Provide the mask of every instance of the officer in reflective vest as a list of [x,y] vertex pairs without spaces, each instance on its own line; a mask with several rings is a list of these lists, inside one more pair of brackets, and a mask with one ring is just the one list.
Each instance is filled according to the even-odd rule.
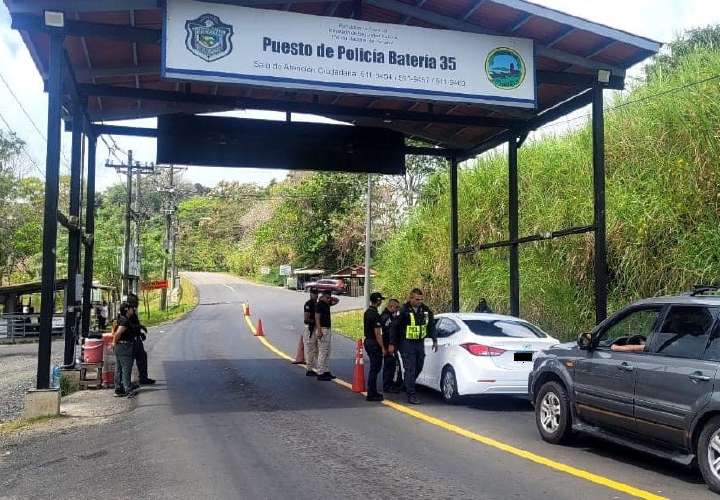
[[398,348],[402,358],[404,370],[404,378],[408,400],[412,404],[419,404],[416,394],[415,382],[423,367],[425,355],[424,345],[426,336],[432,338],[432,349],[437,352],[437,342],[432,311],[423,304],[423,292],[416,288],[411,291],[408,302],[402,306],[392,328],[389,350],[392,354]]

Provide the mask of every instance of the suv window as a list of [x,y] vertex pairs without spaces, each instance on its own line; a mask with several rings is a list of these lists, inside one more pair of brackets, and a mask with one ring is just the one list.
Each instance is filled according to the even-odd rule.
[[668,356],[697,359],[701,358],[705,350],[714,320],[713,312],[708,307],[694,306],[672,306],[669,311],[661,327],[654,337],[650,350],[653,353]]
[[600,333],[597,348],[601,348],[609,349],[612,344],[620,338],[625,337],[631,337],[637,335],[641,335],[648,339],[653,330],[653,327],[657,320],[661,310],[661,306],[655,306],[632,310],[617,321],[612,324]]

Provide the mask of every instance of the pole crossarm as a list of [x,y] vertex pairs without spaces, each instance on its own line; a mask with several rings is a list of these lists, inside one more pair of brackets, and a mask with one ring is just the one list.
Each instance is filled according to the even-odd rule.
[[466,254],[475,253],[480,251],[489,249],[510,247],[514,244],[523,244],[554,239],[572,235],[583,234],[588,232],[592,232],[596,229],[594,225],[589,225],[585,226],[577,226],[560,230],[521,237],[516,240],[505,240],[477,245],[461,247],[456,250],[456,254]]

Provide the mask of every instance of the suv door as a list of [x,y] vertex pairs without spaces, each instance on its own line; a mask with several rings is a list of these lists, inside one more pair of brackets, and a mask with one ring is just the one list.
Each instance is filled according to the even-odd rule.
[[600,426],[613,428],[626,432],[635,432],[634,401],[635,373],[634,368],[638,358],[644,356],[643,353],[611,351],[611,347],[614,342],[623,337],[642,335],[649,338],[663,309],[659,306],[639,306],[620,312],[593,335],[593,349],[587,352],[587,357],[576,360],[574,385],[577,413],[581,419]]
[[639,433],[653,440],[685,448],[689,445],[687,432],[695,415],[708,401],[712,391],[718,362],[703,359],[718,312],[706,306],[686,305],[675,305],[670,307],[659,329],[654,335],[648,346],[648,352],[636,367],[635,414]]

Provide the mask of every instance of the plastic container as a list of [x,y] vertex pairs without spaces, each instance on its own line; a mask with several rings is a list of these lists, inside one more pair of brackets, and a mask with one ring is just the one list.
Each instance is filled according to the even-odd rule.
[[115,354],[112,348],[112,343],[113,337],[112,333],[105,333],[102,335],[103,343],[103,360],[102,379],[103,387],[108,388],[115,388],[114,378],[116,369],[116,359]]
[[98,339],[86,338],[83,347],[83,362],[88,363],[101,363],[103,360],[103,353],[104,343],[103,339]]

